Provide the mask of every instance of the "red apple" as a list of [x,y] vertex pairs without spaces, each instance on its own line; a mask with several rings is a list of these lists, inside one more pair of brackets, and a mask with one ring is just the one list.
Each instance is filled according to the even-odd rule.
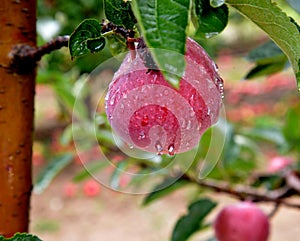
[[84,193],[87,197],[94,197],[98,195],[100,193],[101,189],[100,185],[97,181],[93,180],[90,180],[86,182],[85,183],[83,187]]
[[77,192],[77,187],[74,183],[68,182],[70,183],[65,184],[63,188],[63,191],[65,196],[70,198],[75,196]]
[[201,136],[205,130],[217,121],[222,101],[223,89],[223,82],[218,73],[216,65],[198,43],[188,38],[186,44],[186,51],[185,56],[186,64],[186,68],[178,89],[173,88],[164,78],[161,72],[157,70],[153,70],[149,71],[145,66],[143,60],[137,55],[135,59],[132,59],[130,54],[127,55],[119,69],[115,74],[106,97],[106,112],[110,123],[115,133],[131,146],[147,151],[161,154],[166,153],[172,154],[186,151],[191,149],[197,145]]
[[271,173],[275,173],[280,171],[287,167],[288,166],[292,164],[292,159],[288,157],[282,156],[276,156],[269,160],[267,167],[267,171]]
[[269,222],[268,218],[254,203],[248,202],[240,202],[240,203],[233,205],[228,206],[222,209],[220,213],[218,214],[214,223],[214,228],[216,237],[218,241],[267,241],[269,234]]

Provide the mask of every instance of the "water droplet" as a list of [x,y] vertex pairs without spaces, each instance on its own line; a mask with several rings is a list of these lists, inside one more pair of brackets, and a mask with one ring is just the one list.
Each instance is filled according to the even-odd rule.
[[147,87],[146,85],[143,85],[141,89],[141,91],[142,93],[146,91]]
[[172,156],[175,154],[174,150],[175,152],[174,144],[170,144],[172,145],[169,145],[168,150],[168,154]]
[[207,79],[207,81],[209,89],[213,89],[216,88],[217,84],[215,82],[217,81],[213,82],[209,79]]
[[157,79],[158,75],[153,75],[155,76],[151,79],[151,83],[155,83]]
[[114,95],[110,100],[109,104],[110,102],[110,105],[113,105],[115,101]]
[[168,90],[164,90],[163,93],[164,95],[168,95],[169,91]]
[[113,118],[112,114],[109,114],[109,119],[112,120]]
[[225,0],[210,0],[210,5],[215,8],[222,6],[225,2]]
[[185,128],[186,126],[186,121],[187,120],[183,119],[181,125],[182,128]]
[[217,64],[214,62],[212,63],[214,64],[212,64],[215,71],[218,72],[219,69]]
[[146,136],[144,132],[145,131],[141,131],[138,138],[140,140],[144,139]]
[[127,94],[125,93],[123,93],[122,98],[125,99],[127,98]]
[[190,119],[187,124],[187,125],[186,129],[189,130],[192,128],[192,123]]
[[124,105],[125,104],[121,103],[120,108],[123,109],[124,109]]
[[218,32],[208,32],[210,33],[205,33],[205,38],[207,38],[207,39],[212,37],[218,35]]
[[195,113],[193,109],[191,107],[190,116],[190,117],[194,117],[195,115]]
[[155,145],[155,149],[156,149],[158,153],[156,154],[160,155],[163,153],[161,153],[163,149],[163,148],[160,142],[161,141],[157,141]]
[[222,100],[224,97],[224,87],[223,83],[219,83],[219,89],[221,94]]
[[211,111],[210,107],[209,109],[208,107],[207,114],[208,115],[210,115]]
[[193,93],[189,99],[190,106],[191,104],[193,106],[195,102],[194,98],[194,94]]
[[129,145],[130,150],[131,149],[134,149],[134,146],[133,145]]

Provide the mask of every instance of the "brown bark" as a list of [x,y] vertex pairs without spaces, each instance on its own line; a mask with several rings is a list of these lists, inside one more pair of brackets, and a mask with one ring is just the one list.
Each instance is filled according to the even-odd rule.
[[10,67],[11,59],[10,51],[16,44],[25,44],[36,47],[36,0],[2,0],[0,6],[0,27],[1,31],[0,38],[0,136],[0,234],[9,237],[18,232],[24,232],[28,231],[29,212],[31,191],[32,187],[31,166],[32,146],[34,103],[35,77],[35,69],[28,68],[26,74],[20,74],[17,70]]

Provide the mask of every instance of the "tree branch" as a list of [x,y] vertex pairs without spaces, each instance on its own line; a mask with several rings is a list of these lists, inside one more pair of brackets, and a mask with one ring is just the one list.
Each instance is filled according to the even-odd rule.
[[282,188],[271,191],[264,190],[248,187],[250,186],[237,185],[233,186],[226,182],[222,181],[217,181],[209,179],[201,180],[192,177],[185,174],[182,178],[198,184],[202,187],[214,190],[214,191],[228,194],[242,200],[250,199],[254,202],[272,202],[278,204],[284,205],[288,207],[300,209],[300,204],[292,203],[288,202],[283,198],[291,189],[287,186]]
[[63,47],[67,47],[68,46],[69,36],[58,36],[58,37],[45,44],[41,46],[36,48],[29,45],[19,44],[14,46],[9,54],[10,59],[11,57],[11,62],[9,68],[10,69],[16,72],[20,73],[25,74],[32,70],[36,65],[37,62],[41,59],[43,55],[48,54],[55,50],[57,50]]

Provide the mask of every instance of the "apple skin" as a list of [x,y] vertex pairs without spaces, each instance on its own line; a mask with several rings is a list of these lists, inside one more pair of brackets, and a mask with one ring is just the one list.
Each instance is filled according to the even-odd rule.
[[119,69],[115,74],[109,88],[106,98],[105,108],[108,119],[115,133],[130,146],[138,148],[148,152],[174,155],[172,154],[188,151],[197,145],[204,131],[217,121],[222,102],[223,92],[223,81],[219,75],[215,64],[200,45],[188,37],[186,44],[186,52],[185,56],[186,64],[186,68],[178,89],[173,88],[164,78],[161,72],[157,70],[150,70],[145,66],[143,61],[138,54],[133,60],[130,54],[126,56]]
[[271,158],[268,163],[267,167],[267,171],[270,173],[276,173],[281,171],[292,164],[293,162],[291,158],[283,156],[278,156]]
[[249,202],[241,202],[234,205],[230,205],[223,208],[217,216],[213,225],[216,237],[218,241],[267,241],[269,234],[270,230],[270,226],[268,217],[253,203]]

